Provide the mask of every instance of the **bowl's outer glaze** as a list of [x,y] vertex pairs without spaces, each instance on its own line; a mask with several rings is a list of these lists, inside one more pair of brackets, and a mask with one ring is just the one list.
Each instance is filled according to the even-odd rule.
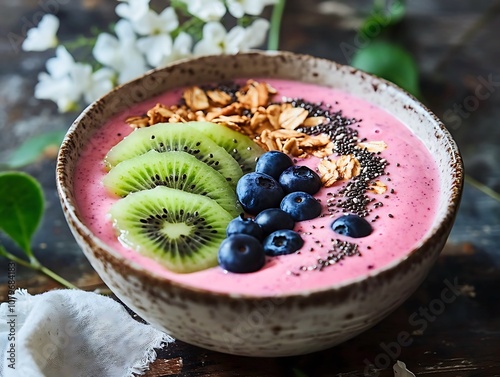
[[[217,351],[248,356],[283,356],[307,353],[327,348],[346,340],[371,327],[400,305],[421,283],[441,251],[451,229],[460,199],[463,182],[462,161],[456,145],[443,125],[428,109],[402,90],[385,81],[352,68],[321,59],[288,53],[255,53],[205,57],[186,61],[155,71],[116,89],[87,108],[72,125],[61,147],[57,168],[57,183],[63,209],[72,232],[93,266],[104,281],[121,300],[151,324],[186,342]],[[302,81],[340,89],[354,94],[384,108],[398,118],[422,139],[436,159],[442,177],[440,203],[435,222],[426,239],[404,259],[365,278],[319,291],[278,297],[237,297],[189,288],[153,275],[124,258],[104,244],[85,227],[81,220],[73,192],[74,168],[82,149],[89,141],[94,131],[103,125],[110,116],[119,112],[126,112],[130,106],[176,87],[223,81],[243,77],[269,77]]]

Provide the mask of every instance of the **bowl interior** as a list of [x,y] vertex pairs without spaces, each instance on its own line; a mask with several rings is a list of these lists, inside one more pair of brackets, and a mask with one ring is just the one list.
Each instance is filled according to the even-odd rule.
[[[256,53],[210,56],[182,62],[150,73],[116,89],[91,105],[79,116],[70,129],[63,143],[58,162],[57,182],[62,202],[72,220],[91,237],[94,237],[82,222],[74,197],[72,172],[84,146],[87,145],[95,130],[99,129],[112,116],[118,113],[127,116],[131,106],[175,88],[227,81],[238,78],[265,77],[294,80],[338,89],[359,97],[381,107],[399,119],[421,139],[435,158],[441,179],[441,189],[439,203],[433,225],[421,243],[432,242],[433,237],[445,231],[449,231],[458,206],[462,185],[462,162],[456,145],[443,125],[433,114],[414,98],[392,84],[363,72],[322,59],[288,53]],[[95,238],[96,243],[116,257],[121,256]],[[129,261],[123,260],[134,268],[141,269]]]

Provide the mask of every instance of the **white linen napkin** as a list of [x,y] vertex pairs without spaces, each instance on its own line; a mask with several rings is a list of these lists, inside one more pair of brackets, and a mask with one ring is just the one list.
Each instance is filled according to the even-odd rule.
[[25,290],[17,289],[8,302],[0,304],[0,377],[126,377],[142,374],[156,357],[155,349],[160,348],[174,339],[148,325],[140,323],[133,319],[121,305],[112,299],[93,293],[75,290],[56,290],[33,296]]

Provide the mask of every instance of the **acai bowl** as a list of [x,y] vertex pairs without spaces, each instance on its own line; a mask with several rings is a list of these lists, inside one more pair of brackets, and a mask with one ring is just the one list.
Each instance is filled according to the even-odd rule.
[[[363,72],[322,59],[289,53],[254,53],[212,56],[188,60],[148,74],[118,88],[88,107],[75,121],[62,144],[57,167],[57,184],[64,212],[74,236],[94,268],[117,297],[154,326],[183,341],[216,351],[249,356],[285,356],[312,352],[336,345],[371,327],[400,305],[422,282],[445,243],[456,213],[462,188],[462,163],[457,147],[440,121],[418,101],[392,84]],[[128,155],[134,149],[133,134],[149,141],[161,138],[159,128],[185,127],[198,145],[210,138],[199,122],[221,125],[255,143],[240,150],[251,150],[249,161],[269,150],[285,151],[294,166],[308,168],[320,177],[320,189],[312,194],[321,211],[313,219],[295,219],[292,229],[303,241],[297,249],[285,255],[266,255],[258,270],[245,273],[228,271],[217,256],[217,247],[228,237],[221,233],[229,221],[245,210],[248,219],[260,215],[236,194],[238,177],[253,173],[255,166],[237,161],[242,173],[221,172],[229,190],[220,195],[225,203],[205,215],[192,228],[204,236],[206,231],[215,235],[216,250],[175,263],[170,243],[158,253],[133,237],[135,230],[127,227],[129,215],[150,206],[141,195],[147,190],[125,193],[111,190],[106,177],[115,174],[113,187],[120,186],[137,167],[133,165],[118,175],[112,171],[136,157],[148,161],[168,152],[185,153],[167,148],[150,146]],[[203,211],[191,192],[179,198],[165,188],[167,178],[150,172],[145,175],[157,183],[163,201],[159,213],[138,215],[131,220],[144,228],[152,226],[175,233],[178,238],[189,235],[190,227],[174,225],[176,217]],[[357,238],[331,225],[339,218],[346,215],[364,219],[370,228],[369,233]],[[175,247],[176,255],[184,255],[188,242]],[[121,150],[122,158],[114,159],[113,148]],[[202,147],[189,148],[199,154],[204,154]],[[221,157],[210,164],[221,165]],[[130,198],[139,198],[129,207]],[[255,195],[267,199],[266,192]],[[168,218],[175,208],[179,212]]]

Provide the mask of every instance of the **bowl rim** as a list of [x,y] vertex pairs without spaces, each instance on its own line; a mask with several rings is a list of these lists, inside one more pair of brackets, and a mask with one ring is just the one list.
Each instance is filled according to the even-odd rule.
[[[127,268],[140,275],[145,275],[149,279],[161,284],[163,288],[167,284],[171,287],[214,298],[247,299],[257,300],[277,297],[289,299],[294,298],[303,298],[342,290],[360,283],[387,275],[393,274],[398,267],[410,259],[421,257],[425,254],[424,245],[438,242],[443,232],[447,233],[450,231],[459,206],[464,184],[464,171],[463,162],[458,146],[449,131],[436,115],[410,93],[389,81],[350,66],[341,64],[331,60],[310,55],[284,51],[252,51],[243,53],[220,55],[210,55],[179,60],[164,67],[151,70],[131,81],[121,84],[86,107],[78,116],[68,130],[61,145],[57,158],[56,171],[56,184],[58,193],[65,216],[69,216],[76,227],[91,239],[93,243]],[[443,216],[411,250],[403,256],[370,273],[332,285],[314,289],[304,289],[297,291],[266,296],[213,291],[199,287],[195,287],[176,281],[172,280],[148,270],[132,260],[126,258],[103,241],[88,228],[78,214],[76,201],[72,198],[71,191],[67,186],[66,165],[67,161],[66,155],[70,153],[74,145],[72,141],[81,122],[93,112],[97,111],[101,101],[140,82],[146,78],[190,62],[223,57],[253,56],[257,55],[272,58],[285,58],[311,59],[335,65],[337,70],[352,75],[360,75],[365,80],[370,79],[371,85],[384,85],[389,89],[395,90],[397,94],[407,98],[415,108],[426,114],[434,123],[435,129],[439,129],[449,148],[447,152],[453,165],[453,178],[450,184],[451,192]],[[133,103],[135,104],[151,99],[147,97]],[[76,164],[77,158],[71,163]]]

